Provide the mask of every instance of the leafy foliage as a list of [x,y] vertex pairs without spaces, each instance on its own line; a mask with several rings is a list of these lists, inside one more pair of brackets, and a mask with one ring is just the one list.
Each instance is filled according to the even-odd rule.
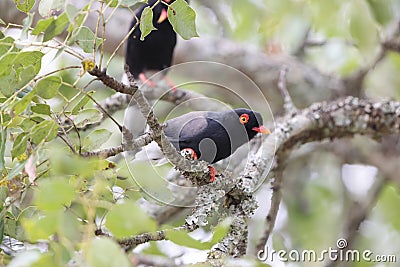
[[[124,238],[137,234],[159,230],[160,225],[135,203],[148,192],[166,201],[174,200],[171,192],[166,189],[166,180],[153,178],[157,172],[164,174],[164,169],[150,169],[140,165],[130,173],[127,162],[114,163],[104,159],[81,157],[79,153],[90,152],[121,142],[119,136],[108,121],[97,126],[105,117],[104,113],[94,107],[94,102],[111,94],[98,84],[93,85],[87,72],[115,56],[102,53],[107,40],[101,25],[114,17],[99,17],[98,27],[91,27],[87,21],[89,13],[131,7],[146,1],[132,0],[92,1],[80,8],[61,0],[38,0],[38,12],[33,16],[34,0],[15,1],[15,8],[27,14],[21,25],[21,36],[9,32],[9,26],[0,30],[0,166],[2,177],[0,184],[0,240],[5,235],[24,241],[33,242],[45,241],[49,246],[47,253],[25,252],[26,263],[35,266],[63,266],[74,260],[81,266],[130,266],[129,259],[114,240],[95,237],[95,229],[106,229],[116,238]],[[168,5],[168,19],[176,32],[184,39],[196,37],[203,33],[224,32],[226,37],[257,46],[263,50],[296,52],[308,31],[325,40],[333,40],[334,44],[306,50],[304,59],[324,71],[347,75],[353,73],[373,57],[382,38],[398,13],[400,6],[399,0],[312,1],[276,0],[255,1],[245,0],[222,1],[227,12],[217,23],[207,15],[200,17],[185,0],[177,0]],[[285,200],[289,221],[274,238],[274,246],[290,249],[284,239],[289,235],[295,247],[314,247],[325,249],[333,240],[336,235],[332,228],[340,223],[341,212],[335,209],[341,202],[342,192],[333,186],[331,169],[324,169],[326,162],[322,162],[309,173],[318,173],[318,179],[310,182],[308,189],[297,187],[289,192]],[[400,96],[398,71],[400,64],[400,56],[392,53],[377,72],[371,74],[378,81],[368,80],[367,88],[390,88],[390,95],[396,99]],[[233,217],[209,229],[212,236],[208,241],[200,241],[183,231],[167,231],[167,238],[179,246],[207,250],[226,236]],[[373,217],[399,236],[400,218],[392,213],[400,203],[395,186],[386,186],[377,205],[382,212],[374,211]],[[154,31],[152,7],[147,7],[140,18],[141,41]],[[163,255],[153,242],[143,253]],[[297,171],[288,172],[288,176],[297,177]],[[27,168],[34,172],[34,178],[27,174]],[[328,227],[330,235],[321,240]],[[305,202],[307,207],[302,209],[299,199]],[[274,45],[275,40],[279,40],[279,49]],[[8,25],[0,17],[0,25]],[[370,94],[381,96],[376,90]],[[123,197],[114,190],[123,191]],[[301,198],[295,194],[302,191]],[[366,240],[368,246],[374,242]],[[178,218],[176,224],[183,223]],[[77,257],[77,251],[83,254]]]
[[[99,30],[94,31],[86,25],[87,15],[93,7],[93,2],[79,8],[60,0],[38,0],[38,15],[30,12],[36,1],[15,1],[17,9],[26,13],[20,38],[5,31],[0,33],[0,85],[1,99],[0,164],[3,179],[0,184],[1,217],[0,236],[6,235],[31,242],[47,240],[49,247],[48,253],[32,255],[31,265],[64,265],[73,258],[77,247],[83,248],[84,257],[81,261],[92,266],[129,266],[129,260],[114,241],[94,238],[94,229],[105,226],[117,239],[144,232],[157,230],[157,224],[133,201],[141,197],[141,193],[124,164],[118,166],[105,160],[94,158],[82,158],[76,154],[102,148],[112,135],[111,131],[102,126],[87,132],[78,130],[102,121],[104,114],[93,107],[93,100],[98,92],[97,88],[85,90],[88,80],[88,76],[80,77],[99,63],[85,53],[97,52],[106,39]],[[153,10],[148,7],[141,20],[142,39],[155,29],[152,23]],[[194,13],[183,0],[185,9],[177,9],[179,17],[185,18],[185,23],[194,25]],[[118,204],[112,188],[117,185],[122,187],[128,200]],[[109,7],[117,8],[135,5],[141,1],[107,1]],[[83,69],[80,73],[72,72],[81,64]],[[27,42],[25,38],[34,38],[34,43]],[[185,25],[180,25],[180,31],[185,32]],[[41,19],[33,23],[35,17],[40,15]],[[118,180],[117,176],[123,175],[124,180]],[[160,181],[151,185],[160,187]],[[93,224],[101,218],[100,224]],[[54,38],[64,38],[62,42]],[[55,241],[55,236],[62,242]]]

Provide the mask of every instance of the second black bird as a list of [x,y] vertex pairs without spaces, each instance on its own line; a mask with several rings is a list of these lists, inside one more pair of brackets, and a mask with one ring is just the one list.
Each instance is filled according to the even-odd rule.
[[[167,6],[160,2],[153,9],[153,27],[158,28],[145,37],[143,41],[140,40],[141,34],[140,28],[138,25],[130,35],[127,42],[126,61],[130,71],[135,79],[139,78],[144,82],[148,82],[150,86],[154,86],[151,81],[148,81],[144,73],[147,71],[152,70],[161,71],[171,66],[172,59],[177,37],[176,34],[167,18]],[[140,20],[143,10],[147,7],[152,7],[158,0],[149,0],[148,3],[139,8],[135,13],[136,17]],[[137,22],[136,18],[134,18],[131,24],[131,29],[135,26]],[[171,4],[175,0],[163,0],[167,3]]]

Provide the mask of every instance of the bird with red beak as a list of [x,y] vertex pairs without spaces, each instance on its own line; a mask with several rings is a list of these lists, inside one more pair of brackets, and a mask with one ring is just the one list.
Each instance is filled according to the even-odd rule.
[[[262,125],[263,121],[260,113],[247,109],[241,108],[232,110],[220,112],[200,111],[191,112],[181,116],[166,121],[164,130],[165,134],[174,147],[184,156],[192,160],[203,160],[211,164],[226,158],[236,151],[239,147],[253,139],[258,133],[267,134],[271,133],[267,128]],[[136,155],[136,160],[150,160],[156,163],[166,162],[164,156],[159,148],[155,143],[151,143]],[[210,166],[211,182],[215,180],[215,171],[214,167]]]
[[[135,18],[132,20],[130,28],[135,28],[130,35],[127,41],[126,59],[126,63],[129,67],[129,70],[135,79],[138,79],[152,87],[156,85],[146,77],[145,73],[148,71],[160,71],[164,70],[163,75],[167,74],[165,69],[171,66],[173,54],[177,38],[176,34],[172,26],[168,20],[168,5],[175,1],[173,0],[166,0],[159,2],[156,0],[149,0],[148,3],[140,7],[135,13]],[[146,7],[151,7],[153,11],[153,26],[157,29],[154,30],[142,40],[140,40],[141,34],[140,26],[137,26],[137,19],[141,18],[143,12]],[[170,80],[165,76],[164,76],[167,83],[174,88],[174,86]]]

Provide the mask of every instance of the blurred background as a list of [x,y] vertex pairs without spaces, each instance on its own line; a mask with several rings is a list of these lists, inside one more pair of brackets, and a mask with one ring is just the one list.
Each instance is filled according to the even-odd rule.
[[[198,92],[234,107],[242,106],[244,101],[262,112],[268,125],[273,129],[273,118],[283,115],[283,101],[276,85],[281,66],[288,66],[287,85],[293,100],[298,108],[304,108],[315,102],[332,100],[349,95],[382,100],[400,100],[400,53],[387,48],[386,42],[400,42],[400,0],[337,0],[323,1],[289,0],[194,0],[189,2],[196,13],[196,24],[199,37],[187,41],[179,38],[174,57],[174,64],[196,61],[207,61],[223,63],[241,72],[212,69],[206,63],[183,69],[177,73],[171,72],[170,78],[178,84],[188,79],[217,79],[230,90],[211,85],[193,84],[181,88]],[[271,249],[298,250],[312,249],[319,251],[335,246],[338,238],[350,238],[352,248],[360,250],[370,249],[374,254],[395,255],[400,262],[400,167],[400,153],[399,135],[394,135],[375,140],[363,136],[305,144],[294,150],[285,164],[282,189],[283,198],[274,230],[268,244]],[[107,64],[109,74],[117,78],[123,76],[124,50],[123,40],[128,31],[132,13],[128,8],[107,9],[104,13],[109,19],[106,25],[104,62],[113,57]],[[271,186],[266,182],[257,192],[259,207],[250,224],[248,254],[256,255],[255,246],[264,230],[264,221],[270,205]],[[188,263],[205,259],[205,252],[174,247],[170,242],[164,241],[159,244],[160,254],[175,257],[181,262]],[[26,15],[16,9],[13,1],[0,0],[0,18],[6,23],[22,24]],[[41,73],[47,73],[53,69],[71,65],[81,65],[79,60],[66,54],[52,60],[57,52],[45,54],[49,64],[44,64]],[[121,138],[115,125],[107,120],[102,124],[114,134],[102,147],[119,145]],[[100,101],[114,93],[97,82],[84,90],[95,90],[94,97]],[[77,80],[80,69],[61,72],[62,79],[72,84]],[[159,117],[163,119],[175,106],[160,102],[156,110]],[[284,263],[277,260],[269,263],[273,266],[321,266],[321,263]],[[398,263],[352,262],[348,266],[398,266]],[[352,229],[353,215],[360,210],[365,212],[358,230]],[[91,11],[86,25],[93,30],[97,20],[97,14]],[[76,92],[64,84],[59,91],[71,98]],[[184,216],[168,217],[169,223],[179,225],[183,222]],[[82,8],[87,1],[66,0],[66,4]],[[8,27],[7,32],[15,31],[14,36],[24,38],[17,27]],[[192,235],[205,240],[208,234],[202,230]],[[82,86],[88,83],[91,77],[82,77],[76,85]],[[124,109],[113,114],[119,121],[123,121]],[[36,13],[32,18],[34,26],[41,17]],[[243,82],[246,75],[254,84]],[[267,101],[260,101],[260,97],[264,97]]]

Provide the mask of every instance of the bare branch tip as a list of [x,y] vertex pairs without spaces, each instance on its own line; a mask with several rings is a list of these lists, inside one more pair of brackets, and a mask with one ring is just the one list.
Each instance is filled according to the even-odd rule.
[[287,89],[287,74],[289,70],[288,66],[284,65],[280,68],[277,86],[283,98],[284,102],[284,109],[286,114],[296,114],[298,110],[294,104],[292,99]]

